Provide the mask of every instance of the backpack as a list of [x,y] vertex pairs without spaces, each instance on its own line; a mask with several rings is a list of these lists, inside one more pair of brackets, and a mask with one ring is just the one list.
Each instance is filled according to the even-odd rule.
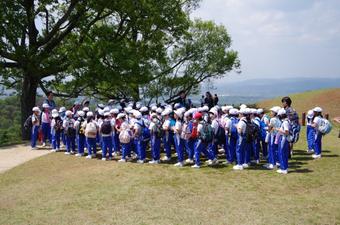
[[31,115],[25,120],[24,124],[24,128],[27,130],[31,129],[33,125],[32,122],[32,115]]
[[245,121],[246,122],[245,137],[247,143],[250,143],[256,140],[259,136],[260,132],[260,128],[255,123],[251,122]]
[[61,131],[63,128],[62,124],[63,122],[60,117],[56,117],[58,118],[55,118],[55,130],[57,131]]
[[232,117],[230,118],[231,120],[230,137],[236,139],[237,139],[238,136],[237,125],[239,121],[236,117]]
[[295,143],[299,140],[299,136],[301,128],[302,127],[298,124],[290,121],[289,123],[290,127],[290,133],[291,139],[287,142],[291,143]]
[[119,139],[120,143],[126,144],[130,143],[131,139],[131,136],[129,131],[128,130],[124,130],[122,131],[121,131],[119,135]]
[[325,135],[331,132],[332,128],[332,124],[326,119],[325,118],[321,118],[321,122],[318,128],[318,131],[324,135]]
[[84,124],[84,120],[82,119],[80,119],[79,122],[80,122],[79,125],[78,134],[81,135],[85,135],[85,129],[83,125]]
[[163,128],[162,130],[162,125],[160,123],[156,123],[156,129],[155,134],[156,138],[162,138],[164,133]]
[[191,121],[187,123],[184,123],[183,127],[182,128],[181,138],[185,140],[189,140],[191,138],[192,130],[192,123]]
[[219,144],[221,145],[226,143],[226,138],[225,129],[221,126],[219,125],[217,132],[214,139],[215,139],[215,143]]
[[193,140],[198,138],[198,133],[197,128],[198,124],[194,122],[192,122],[191,134],[190,139]]
[[151,135],[150,132],[149,128],[147,126],[146,127],[144,122],[142,119],[142,123],[140,123],[136,122],[136,124],[140,125],[142,128],[141,132],[141,136],[143,141],[147,141],[150,140]]
[[200,134],[199,137],[202,142],[208,143],[213,141],[213,132],[212,128],[210,124],[206,122],[202,122],[202,127],[203,125],[201,132],[200,130]]
[[72,138],[76,136],[76,130],[73,126],[73,123],[69,122],[69,125],[66,131],[65,132],[66,136],[71,137],[72,137]]
[[97,133],[97,127],[95,123],[94,122],[90,122],[88,123],[87,124],[85,130],[85,134],[87,135],[91,135],[95,136]]
[[109,135],[112,131],[111,121],[107,120],[106,120],[102,123],[101,128],[101,133],[105,135]]

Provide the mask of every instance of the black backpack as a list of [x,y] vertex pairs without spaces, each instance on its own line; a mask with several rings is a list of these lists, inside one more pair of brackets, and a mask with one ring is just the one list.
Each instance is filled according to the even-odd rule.
[[101,128],[101,133],[105,135],[109,135],[112,131],[111,121],[107,120],[105,120],[102,125]]
[[31,129],[33,125],[32,122],[32,115],[30,115],[26,120],[24,123],[24,128],[27,130]]
[[246,121],[246,123],[245,138],[247,143],[250,143],[254,141],[258,138],[260,134],[260,130],[259,125],[258,127],[255,123]]
[[225,144],[226,140],[225,129],[221,126],[219,125],[217,132],[214,139],[215,139],[215,143],[220,145]]

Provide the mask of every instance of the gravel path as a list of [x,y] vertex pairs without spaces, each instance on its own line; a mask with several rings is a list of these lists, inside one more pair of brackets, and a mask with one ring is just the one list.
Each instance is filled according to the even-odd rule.
[[47,154],[51,152],[47,149],[43,149],[31,150],[31,147],[28,145],[12,145],[14,146],[10,146],[2,147],[0,149],[0,173],[1,173],[30,160]]

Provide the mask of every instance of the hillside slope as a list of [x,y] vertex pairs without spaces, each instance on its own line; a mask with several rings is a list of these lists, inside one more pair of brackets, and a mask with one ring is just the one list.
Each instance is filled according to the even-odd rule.
[[[301,112],[306,112],[310,109],[314,108],[315,106],[319,106],[323,108],[324,114],[328,113],[331,118],[340,117],[340,88],[335,88],[333,89],[324,89],[313,91],[309,91],[290,95],[293,102],[292,106],[298,111],[301,116]],[[262,101],[257,103],[258,107],[268,109],[273,106],[277,105],[281,106],[281,97],[273,99]]]

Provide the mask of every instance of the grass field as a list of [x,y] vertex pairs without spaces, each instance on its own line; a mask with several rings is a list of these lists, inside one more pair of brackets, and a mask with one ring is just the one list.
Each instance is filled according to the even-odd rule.
[[203,167],[197,170],[188,167],[176,168],[171,165],[141,165],[134,163],[120,164],[115,161],[88,160],[58,153],[53,153],[30,161],[0,175],[0,224],[156,224],[294,224],[340,224],[340,141],[337,128],[323,139],[323,158],[314,161],[306,152],[305,129],[303,129],[300,141],[295,148],[295,153],[291,161],[288,175],[281,175],[273,171],[264,170],[261,166],[255,166],[243,171],[233,171],[232,166],[222,165],[215,167]]

